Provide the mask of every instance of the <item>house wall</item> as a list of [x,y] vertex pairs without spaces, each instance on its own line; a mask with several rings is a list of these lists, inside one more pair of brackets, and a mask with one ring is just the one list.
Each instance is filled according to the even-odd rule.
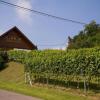
[[10,31],[12,32],[9,32],[3,36],[1,37],[0,38],[0,48],[9,49],[17,48],[20,49],[32,49],[30,50],[35,49],[37,48],[33,47],[33,45],[28,42],[19,32],[15,31]]

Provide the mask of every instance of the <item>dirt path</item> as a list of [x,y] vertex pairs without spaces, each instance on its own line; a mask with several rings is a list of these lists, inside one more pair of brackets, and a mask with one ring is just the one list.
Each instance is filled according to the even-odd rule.
[[20,94],[15,93],[3,90],[0,90],[0,100],[40,100],[42,99],[38,99],[33,97],[27,96]]

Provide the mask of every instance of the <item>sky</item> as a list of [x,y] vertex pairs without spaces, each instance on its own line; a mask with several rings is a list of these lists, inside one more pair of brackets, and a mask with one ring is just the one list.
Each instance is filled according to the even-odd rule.
[[[0,2],[0,34],[2,34],[11,28],[15,26],[17,26],[35,45],[37,45],[38,49],[65,49],[68,41],[68,36],[70,36],[72,37],[76,35],[83,29],[84,29],[84,26],[79,24],[74,23],[51,18],[49,17],[44,16],[17,8],[5,5]],[[94,20],[99,24],[100,24],[100,0],[3,0],[5,1],[16,4],[17,5],[43,12],[53,15],[61,17],[78,21],[86,23],[90,23],[93,19]]]

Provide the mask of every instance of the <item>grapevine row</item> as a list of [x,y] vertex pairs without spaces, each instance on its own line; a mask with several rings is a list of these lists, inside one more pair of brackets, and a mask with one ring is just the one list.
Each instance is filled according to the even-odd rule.
[[84,88],[88,87],[89,89],[89,85],[92,83],[100,84],[100,49],[99,47],[97,48],[86,49],[72,50],[63,51],[61,50],[53,50],[35,51],[15,51],[9,51],[9,59],[12,60],[25,64],[25,72],[29,72],[31,76],[32,81],[35,82],[40,82],[49,84],[51,83],[57,85],[59,82],[60,86],[61,84],[65,84],[65,86],[70,86],[73,82],[76,83],[77,88],[79,88],[81,87],[80,84],[81,83],[83,82]]

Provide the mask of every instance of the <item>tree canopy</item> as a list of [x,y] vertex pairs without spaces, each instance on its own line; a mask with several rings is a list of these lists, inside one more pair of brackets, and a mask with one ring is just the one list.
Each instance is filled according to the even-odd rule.
[[94,21],[92,21],[92,22],[84,26],[86,27],[77,34],[79,35],[75,35],[72,39],[69,35],[68,40],[68,47],[66,48],[71,49],[75,49],[84,48],[88,48],[98,46],[100,45],[100,24],[98,24]]

